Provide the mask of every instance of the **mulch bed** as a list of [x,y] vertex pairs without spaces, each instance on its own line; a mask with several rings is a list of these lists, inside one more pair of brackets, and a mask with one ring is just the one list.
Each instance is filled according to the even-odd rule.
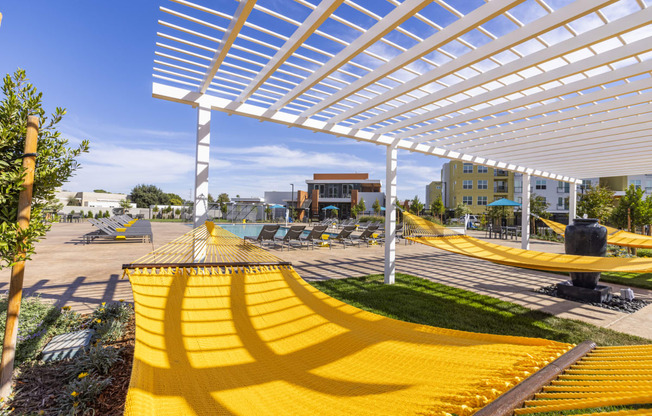
[[[45,415],[57,415],[56,398],[60,394],[67,381],[62,371],[65,366],[61,361],[52,363],[41,363],[22,367],[17,376],[14,383],[15,395],[11,401],[10,406],[14,408],[13,414],[21,415],[38,414],[42,409]],[[112,416],[123,416],[125,400],[129,384],[133,359],[134,347],[134,334],[135,326],[133,315],[125,328],[125,332],[122,338],[115,342],[105,345],[121,349],[120,356],[122,360],[115,364],[111,369],[109,375],[112,380],[111,384],[105,389],[97,400],[94,407],[95,415]]]

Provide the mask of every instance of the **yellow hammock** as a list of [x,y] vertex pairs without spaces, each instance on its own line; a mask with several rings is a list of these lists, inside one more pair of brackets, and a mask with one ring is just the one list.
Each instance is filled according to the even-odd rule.
[[[607,230],[607,243],[620,246],[639,248],[652,248],[652,237],[629,232],[611,227],[603,225]],[[566,225],[539,217],[540,220],[542,221],[558,234],[564,236]]]
[[[134,293],[136,324],[134,361],[125,414],[131,416],[156,415],[205,415],[228,414],[251,415],[355,415],[446,414],[469,415],[534,372],[570,349],[571,345],[540,339],[470,333],[402,322],[364,311],[329,297],[303,281],[291,267],[268,253],[209,223],[125,267]],[[198,259],[211,266],[192,265]]]
[[409,213],[403,212],[406,230],[404,234],[407,239],[440,249],[455,253],[486,260],[501,264],[525,268],[550,271],[571,272],[602,272],[606,271],[638,273],[645,273],[652,272],[652,258],[623,258],[583,256],[548,253],[507,247],[487,242],[468,236],[458,234],[444,227]]

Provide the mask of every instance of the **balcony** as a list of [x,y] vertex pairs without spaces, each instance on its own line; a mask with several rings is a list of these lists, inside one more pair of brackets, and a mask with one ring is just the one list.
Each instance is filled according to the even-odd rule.
[[494,193],[508,193],[508,186],[494,186]]
[[519,186],[520,187],[515,187],[514,190],[515,193],[522,193],[523,189],[523,188]]
[[509,172],[506,170],[499,169],[495,169],[494,172],[494,176],[508,176]]

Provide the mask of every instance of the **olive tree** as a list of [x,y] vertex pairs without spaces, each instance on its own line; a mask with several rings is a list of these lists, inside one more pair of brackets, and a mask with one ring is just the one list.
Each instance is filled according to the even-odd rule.
[[580,217],[585,215],[589,218],[597,218],[603,225],[609,218],[614,208],[614,192],[605,187],[599,186],[589,186],[586,191],[579,198],[577,206],[577,212]]
[[[29,81],[24,70],[18,69],[13,75],[8,74],[4,77],[1,89],[2,97],[0,104],[0,236],[0,269],[11,266],[16,262],[29,259],[34,252],[34,244],[42,238],[51,228],[47,214],[57,209],[58,204],[54,191],[68,180],[80,166],[76,159],[80,154],[88,151],[89,143],[85,140],[76,147],[70,147],[56,127],[66,113],[65,109],[59,107],[48,117],[43,108],[42,95]],[[19,194],[23,187],[25,173],[22,163],[27,127],[27,120],[30,115],[38,116],[39,120],[39,128],[30,222],[26,230],[20,231],[18,224],[18,204]]]

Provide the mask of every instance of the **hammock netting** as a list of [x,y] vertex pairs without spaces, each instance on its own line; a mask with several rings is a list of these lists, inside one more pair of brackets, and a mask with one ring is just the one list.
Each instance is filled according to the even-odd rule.
[[405,238],[423,244],[451,252],[506,265],[539,270],[566,272],[608,272],[648,273],[652,271],[652,258],[625,258],[584,256],[549,253],[503,246],[458,233],[441,225],[436,224],[409,213],[405,212],[404,216]]
[[472,333],[414,324],[388,318],[358,309],[328,296],[303,281],[289,264],[210,223],[124,267],[133,289],[136,318],[136,333],[133,368],[127,397],[125,415],[206,415],[227,414],[250,415],[397,415],[401,414],[470,415],[570,349],[572,345],[540,339]]
[[[620,246],[638,248],[644,248],[648,249],[652,248],[652,236],[648,236],[629,232],[615,228],[603,225],[607,230],[607,243]],[[542,221],[556,233],[564,237],[566,225],[543,218],[538,218]]]

